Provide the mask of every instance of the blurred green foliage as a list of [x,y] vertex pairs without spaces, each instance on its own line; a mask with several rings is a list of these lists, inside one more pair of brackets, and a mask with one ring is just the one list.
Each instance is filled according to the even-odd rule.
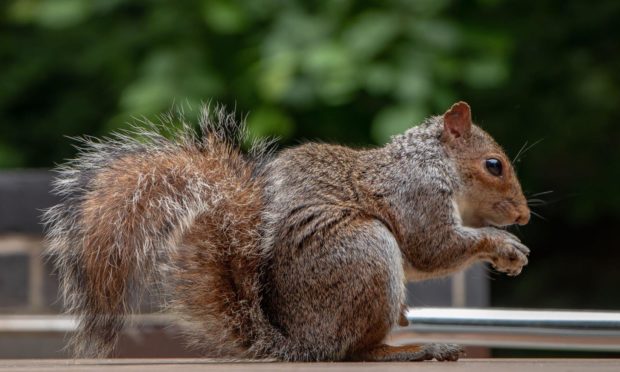
[[[0,167],[48,167],[74,154],[70,141],[63,137],[83,134],[102,135],[127,126],[133,117],[151,117],[169,109],[174,103],[195,106],[210,100],[225,103],[248,115],[249,128],[256,136],[275,135],[281,137],[283,146],[314,139],[358,145],[379,144],[431,114],[440,114],[456,100],[466,100],[473,106],[474,118],[514,155],[525,142],[542,141],[525,155],[518,171],[528,193],[555,190],[544,197],[553,201],[542,211],[548,221],[539,221],[526,233],[537,246],[541,262],[557,264],[559,258],[574,257],[553,275],[546,275],[549,265],[532,266],[531,282],[523,279],[521,299],[531,296],[543,304],[568,306],[575,297],[550,296],[537,292],[541,278],[558,281],[559,287],[575,273],[584,254],[601,274],[578,283],[600,289],[618,281],[617,268],[608,257],[618,257],[618,240],[610,233],[620,221],[620,66],[619,29],[620,1],[543,0],[534,2],[499,0],[323,0],[319,1],[283,0],[5,0],[0,7]],[[581,303],[615,303],[619,300],[605,298],[607,291],[582,290]],[[579,231],[587,236],[576,239],[566,231]],[[510,303],[509,296],[499,303]]]
[[[135,115],[150,115],[167,110],[175,100],[197,105],[204,100],[215,100],[235,104],[242,111],[249,111],[250,128],[258,135],[329,137],[350,142],[383,142],[432,113],[442,111],[458,98],[457,84],[475,88],[497,87],[507,79],[510,39],[500,32],[489,34],[444,15],[452,2],[441,0],[355,2],[347,0],[309,2],[285,0],[247,1],[202,0],[169,2],[164,1],[56,0],[16,0],[5,5],[3,57],[8,89],[3,89],[3,123],[16,122],[33,130],[22,128],[20,136],[48,143],[53,133],[101,133],[124,126]],[[15,139],[10,135],[2,138],[3,166],[48,165],[51,159],[38,151],[10,148]],[[52,155],[59,161],[66,152]],[[351,110],[351,119],[343,120]],[[326,115],[335,110],[339,115]]]

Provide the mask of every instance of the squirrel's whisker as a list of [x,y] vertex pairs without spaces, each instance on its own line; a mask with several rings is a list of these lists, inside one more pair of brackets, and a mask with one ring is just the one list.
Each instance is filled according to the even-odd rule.
[[528,141],[526,140],[515,156],[512,161],[513,164],[516,163],[521,153],[527,145],[528,143]]
[[535,216],[545,221],[547,221],[547,219],[545,217],[534,211],[530,210],[530,213]]
[[519,152],[513,161],[513,163],[517,163],[521,158],[521,157],[535,146],[544,140],[541,138],[523,149],[524,150],[520,151]]
[[544,195],[550,194],[554,192],[554,190],[548,190],[546,191],[540,192],[529,195],[530,197],[534,197]]
[[548,202],[544,200],[540,199],[527,199],[527,204],[530,206],[540,206],[548,204]]

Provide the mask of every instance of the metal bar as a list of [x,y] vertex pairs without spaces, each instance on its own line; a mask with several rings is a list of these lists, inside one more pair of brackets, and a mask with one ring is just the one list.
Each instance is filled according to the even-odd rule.
[[[77,330],[78,324],[76,317],[67,315],[0,315],[0,333],[54,333],[58,332],[62,333],[73,332]],[[169,315],[149,314],[129,316],[128,324],[143,327],[163,327],[171,324],[175,319]]]
[[[407,316],[411,326],[395,329],[390,336],[390,341],[397,344],[410,343],[447,342],[465,345],[512,348],[552,349],[565,350],[591,350],[620,352],[620,312],[527,310],[436,308],[408,309]],[[62,333],[75,331],[77,323],[74,317],[55,315],[0,315],[0,333]],[[173,322],[173,318],[169,315],[149,314],[132,316],[129,323],[141,327],[165,327]]]
[[391,339],[397,343],[424,342],[448,342],[479,346],[519,348],[620,351],[620,312],[533,310],[485,309],[432,308],[409,309],[407,316],[411,326],[394,330]]
[[533,310],[493,309],[451,308],[415,308],[408,310],[407,316],[410,321],[417,324],[466,325],[478,326],[547,327],[601,329],[614,330],[620,332],[620,312],[588,311]]

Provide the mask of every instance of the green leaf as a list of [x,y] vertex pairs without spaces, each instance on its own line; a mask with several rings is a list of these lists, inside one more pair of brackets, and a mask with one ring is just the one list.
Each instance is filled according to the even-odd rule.
[[367,68],[365,76],[365,86],[369,93],[377,95],[389,93],[395,89],[397,78],[394,68],[386,63],[378,63],[370,66]]
[[290,138],[294,130],[294,124],[290,117],[288,116],[282,111],[276,108],[263,106],[257,110],[250,113],[247,120],[247,126],[251,137],[253,138],[276,137],[282,139],[286,139]]
[[387,12],[368,11],[363,13],[354,20],[352,25],[344,31],[342,39],[344,44],[359,58],[366,60],[372,58],[382,51],[390,47],[390,43],[398,34],[400,30],[400,21],[396,14]]
[[7,144],[0,143],[0,169],[5,168],[9,168],[20,167],[24,165],[23,152]]
[[450,0],[417,0],[413,1],[409,0],[399,0],[400,3],[402,3],[417,14],[427,16],[433,16],[446,8],[452,1]]
[[334,42],[325,42],[317,45],[306,53],[306,58],[302,58],[302,68],[316,83],[316,88],[318,93],[328,104],[337,105],[349,100],[354,90],[358,87],[357,68],[353,60],[344,45]]
[[90,15],[92,9],[92,5],[89,1],[79,0],[43,0],[39,1],[29,0],[21,0],[13,3],[9,10],[9,16],[13,19],[19,22],[33,22],[45,27],[54,28],[63,28],[73,26],[82,22]]
[[463,75],[464,81],[470,86],[476,88],[490,88],[498,86],[507,80],[509,73],[506,62],[498,58],[483,58],[470,61],[464,66]]
[[268,101],[280,101],[291,85],[297,62],[297,58],[295,54],[290,51],[284,51],[279,53],[271,55],[263,59],[261,65],[262,72],[259,77],[258,84],[258,89],[262,97]]
[[418,125],[427,115],[426,111],[420,107],[412,106],[392,106],[381,111],[375,118],[372,125],[372,136],[375,141],[380,144],[388,142],[392,136],[403,133],[408,129]]
[[411,23],[410,32],[415,39],[423,42],[437,50],[450,51],[457,48],[461,42],[460,34],[454,23],[446,20],[438,19],[418,19]]
[[208,0],[203,2],[203,15],[208,25],[215,31],[225,34],[239,33],[245,29],[248,23],[246,15],[243,8],[240,7],[236,1]]
[[418,102],[424,100],[431,93],[433,86],[428,72],[423,69],[408,69],[399,75],[396,88],[396,94],[399,99],[404,102]]

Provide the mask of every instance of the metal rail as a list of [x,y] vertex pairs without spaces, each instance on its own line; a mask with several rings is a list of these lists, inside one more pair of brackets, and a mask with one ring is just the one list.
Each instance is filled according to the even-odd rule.
[[[390,341],[395,344],[439,342],[456,343],[464,345],[510,348],[605,351],[620,352],[620,312],[527,310],[452,308],[417,308],[408,310],[407,317],[411,326],[395,329],[390,336]],[[74,317],[55,315],[0,315],[0,334],[15,333],[25,334],[32,333],[62,333],[75,331],[77,323]],[[163,328],[172,323],[173,319],[170,315],[135,315],[130,322],[141,328]]]
[[[77,317],[68,315],[0,315],[0,334],[7,333],[62,333],[75,332],[78,326]],[[141,314],[129,317],[129,325],[141,328],[159,328],[168,326],[175,321],[171,315],[149,314]]]
[[397,329],[392,333],[392,341],[397,343],[434,342],[447,342],[465,345],[512,348],[605,351],[620,352],[620,312],[580,311],[528,310],[452,308],[421,308],[408,310],[407,317],[410,323],[408,327]]

